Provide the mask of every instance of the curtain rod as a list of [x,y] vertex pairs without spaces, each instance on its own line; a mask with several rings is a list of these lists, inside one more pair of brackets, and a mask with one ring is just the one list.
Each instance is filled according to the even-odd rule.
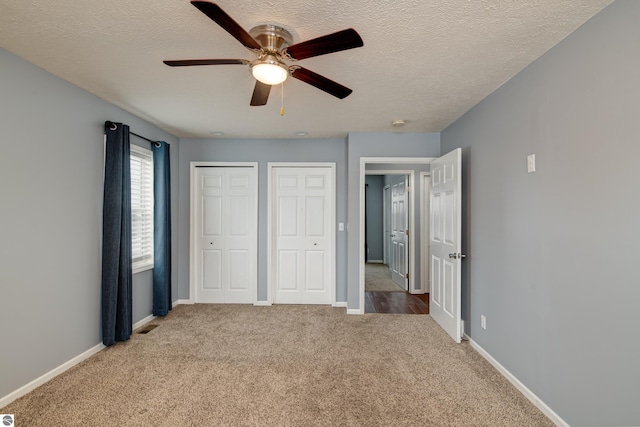
[[[153,144],[158,147],[162,146],[161,145],[158,141],[154,141],[152,140],[135,133],[130,131],[129,133],[137,137],[145,140]],[[117,125],[113,122],[109,121],[106,121],[106,125],[112,130],[116,130],[117,129]]]

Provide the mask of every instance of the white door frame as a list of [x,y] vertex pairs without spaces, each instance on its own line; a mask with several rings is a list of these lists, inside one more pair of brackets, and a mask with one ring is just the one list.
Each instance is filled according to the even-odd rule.
[[[331,198],[333,205],[330,212],[330,221],[329,248],[331,252],[330,286],[331,292],[331,305],[336,307],[336,202],[337,198],[336,189],[336,163],[332,162],[268,162],[267,167],[267,172],[268,178],[267,185],[268,189],[267,200],[268,205],[267,212],[267,243],[268,247],[267,254],[267,296],[266,305],[273,305],[273,297],[274,293],[273,288],[275,284],[272,277],[274,270],[272,265],[274,258],[273,252],[275,219],[272,214],[273,206],[273,182],[274,168],[283,167],[308,168],[319,167],[330,168],[332,177]],[[260,305],[265,305],[262,301]]]
[[430,205],[430,180],[431,172],[420,172],[419,181],[421,184],[421,206],[420,213],[421,235],[421,242],[424,242],[421,246],[421,260],[420,264],[421,268],[421,288],[425,293],[429,293],[430,279],[429,272],[430,257],[429,252],[429,229],[430,225],[429,221]]
[[[411,234],[415,228],[415,220],[413,212],[416,205],[414,170],[398,170],[384,171],[374,170],[366,171],[366,164],[394,164],[398,165],[413,164],[430,164],[437,157],[360,157],[360,164],[359,205],[359,221],[360,225],[359,240],[359,313],[364,315],[365,297],[365,270],[364,236],[365,186],[365,177],[367,174],[376,175],[399,174],[409,175],[409,203],[410,207],[409,214],[409,229]],[[415,239],[410,236],[409,243],[409,289],[415,289]],[[425,247],[423,241],[421,248]],[[422,204],[420,204],[420,209],[422,209]],[[355,310],[349,312],[355,312]]]
[[196,259],[197,251],[196,244],[197,240],[196,231],[196,211],[195,207],[196,199],[196,187],[195,183],[196,177],[197,167],[251,167],[255,169],[254,180],[253,184],[255,189],[254,196],[254,202],[256,209],[255,228],[256,232],[252,238],[252,245],[254,246],[256,255],[254,262],[255,280],[256,286],[253,290],[253,302],[255,305],[257,300],[258,272],[258,238],[257,234],[259,213],[258,202],[259,167],[257,162],[220,162],[192,161],[190,164],[190,231],[189,260],[189,304],[195,304],[196,278]]

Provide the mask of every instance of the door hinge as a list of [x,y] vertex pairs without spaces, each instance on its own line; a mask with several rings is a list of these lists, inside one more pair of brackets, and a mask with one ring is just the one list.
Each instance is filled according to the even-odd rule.
[[409,230],[405,230],[405,233],[408,237],[409,235]]
[[409,279],[409,275],[407,272],[405,275],[406,280],[407,279]]

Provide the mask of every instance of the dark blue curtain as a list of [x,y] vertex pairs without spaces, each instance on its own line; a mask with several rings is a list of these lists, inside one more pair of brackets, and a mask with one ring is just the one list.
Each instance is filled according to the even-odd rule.
[[152,145],[154,165],[154,261],[153,284],[153,305],[152,312],[154,316],[165,316],[172,308],[171,285],[171,211],[170,188],[170,146],[166,142],[160,141]]
[[132,332],[132,267],[131,254],[132,250],[131,223],[130,147],[129,136],[129,127],[120,123],[105,122],[106,143],[104,185],[103,220],[102,277],[102,332],[104,345],[109,346],[115,342],[128,340]]

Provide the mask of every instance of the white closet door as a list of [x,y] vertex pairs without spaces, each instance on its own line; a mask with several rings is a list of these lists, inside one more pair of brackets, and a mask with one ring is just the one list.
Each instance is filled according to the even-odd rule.
[[294,167],[275,167],[273,171],[272,205],[274,210],[273,215],[274,244],[272,260],[272,288],[274,292],[273,302],[289,304],[332,304],[332,295],[331,291],[334,256],[332,233],[334,233],[334,190],[332,169],[327,167],[298,168]]
[[196,282],[195,303],[253,303],[257,285],[256,260],[257,207],[255,203],[255,169],[251,167],[198,167],[196,173],[196,204]]

